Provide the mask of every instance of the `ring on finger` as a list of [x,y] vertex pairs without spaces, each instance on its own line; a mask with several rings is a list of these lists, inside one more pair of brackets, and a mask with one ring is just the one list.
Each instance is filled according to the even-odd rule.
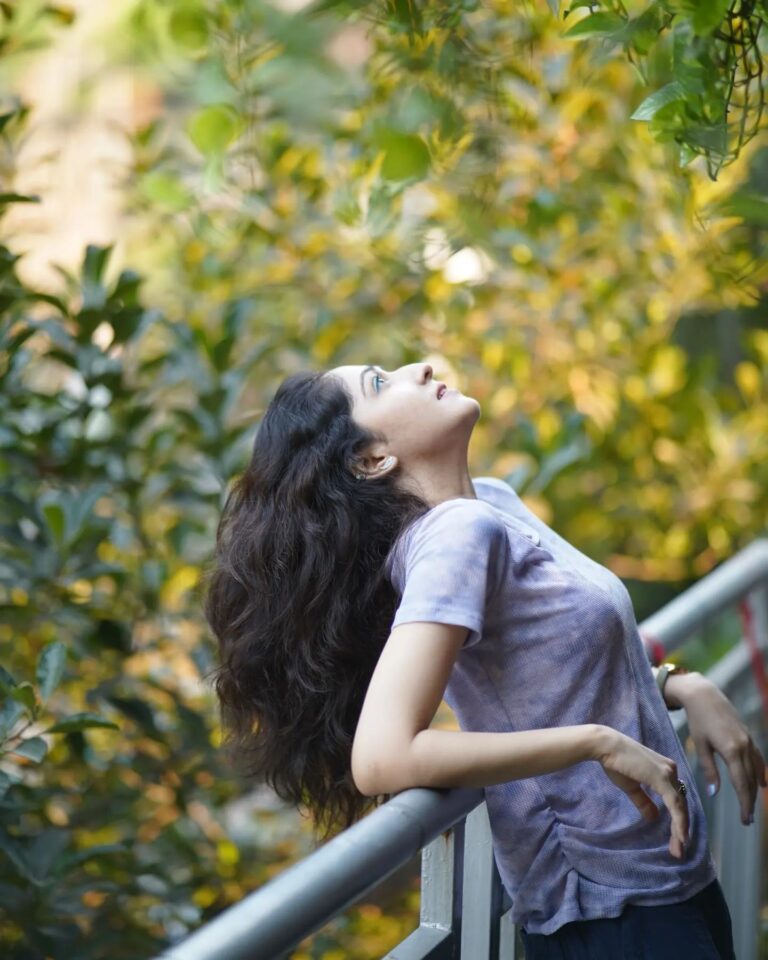
[[676,789],[681,795],[681,796],[685,797],[687,793],[687,786],[683,780],[677,778],[676,785]]

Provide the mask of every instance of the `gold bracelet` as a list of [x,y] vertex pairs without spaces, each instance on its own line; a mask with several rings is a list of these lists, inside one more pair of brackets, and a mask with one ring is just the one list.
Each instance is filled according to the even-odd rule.
[[656,671],[655,677],[658,687],[666,706],[670,709],[681,709],[681,706],[670,706],[664,698],[664,690],[668,677],[673,674],[684,674],[689,672],[687,669],[671,662],[667,661],[660,664]]

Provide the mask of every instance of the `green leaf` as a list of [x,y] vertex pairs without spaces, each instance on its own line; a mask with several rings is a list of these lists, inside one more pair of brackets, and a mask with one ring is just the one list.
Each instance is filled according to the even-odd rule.
[[103,310],[106,304],[107,296],[104,277],[109,259],[112,251],[112,246],[102,247],[89,243],[86,250],[81,273],[81,284],[82,300],[80,312],[77,316],[79,327],[77,334],[78,341],[90,344],[93,331],[100,320],[98,313]]
[[0,710],[0,740],[4,740],[8,736],[24,713],[24,707],[16,700],[9,696]]
[[34,715],[36,711],[37,702],[34,688],[31,683],[25,681],[11,689],[11,695],[14,699],[25,707],[28,712]]
[[47,828],[36,835],[27,849],[27,860],[36,877],[42,882],[52,872],[52,868],[72,840],[70,832],[56,828]]
[[42,703],[46,702],[61,680],[66,660],[67,651],[65,645],[60,641],[54,641],[44,648],[39,657],[36,669],[36,677]]
[[557,449],[543,460],[534,480],[527,489],[533,492],[539,492],[545,489],[555,476],[568,467],[575,463],[585,460],[591,451],[589,441],[582,436],[577,436],[566,445]]
[[106,618],[99,618],[94,621],[92,632],[88,634],[87,639],[100,650],[105,649],[111,649],[126,653],[130,651],[132,639],[130,627],[124,622]]
[[229,104],[214,104],[203,108],[193,115],[187,125],[187,132],[194,145],[205,155],[223,153],[226,149],[238,136],[241,126],[240,117],[236,110]]
[[725,17],[730,5],[730,0],[695,0],[695,3],[691,4],[692,9],[689,16],[694,32],[698,36],[706,36],[718,27]]
[[40,762],[45,756],[48,750],[47,742],[41,737],[32,737],[22,741],[13,747],[11,752],[15,754],[36,762]]
[[0,134],[5,127],[11,120],[19,115],[20,111],[16,110],[0,114]]
[[16,681],[10,673],[0,664],[0,683],[4,685],[6,688],[10,688],[16,686]]
[[2,799],[13,784],[14,782],[8,774],[0,770],[0,799]]
[[76,19],[75,11],[71,7],[65,6],[61,6],[57,4],[49,4],[44,7],[44,12],[56,19],[61,23],[65,25],[71,25]]
[[679,81],[672,81],[649,96],[639,105],[629,119],[646,121],[651,119],[664,107],[673,102],[686,99],[686,93]]
[[0,193],[0,204],[15,203],[39,203],[41,199],[38,195],[26,195],[14,193]]
[[581,19],[562,35],[567,39],[584,39],[592,37],[607,37],[622,32],[626,24],[626,20],[617,14],[609,12],[597,12]]
[[679,154],[679,162],[681,167],[685,167],[700,154],[689,145],[684,143],[680,145]]
[[163,735],[157,727],[152,709],[147,702],[137,697],[123,697],[111,694],[108,698],[109,702],[126,716],[133,721],[149,736],[158,740],[163,740]]
[[725,122],[718,123],[691,125],[686,127],[684,131],[684,140],[693,146],[698,146],[706,150],[710,157],[722,157],[727,151],[727,143],[728,131]]
[[757,193],[740,192],[722,201],[716,208],[721,215],[739,217],[750,223],[763,227],[768,229],[768,198]]
[[34,878],[26,854],[25,846],[20,842],[8,834],[4,828],[0,828],[0,849],[8,858],[15,867],[18,873],[27,880],[34,880]]
[[88,283],[99,285],[103,283],[104,273],[111,253],[113,248],[112,245],[104,247],[100,247],[93,244],[89,244],[86,249],[82,271],[83,280]]
[[151,171],[140,181],[140,188],[143,194],[150,200],[173,211],[178,211],[188,208],[192,201],[191,195],[176,176],[158,171]]
[[50,733],[69,733],[92,728],[98,728],[119,729],[118,725],[110,721],[104,719],[96,714],[88,712],[81,712],[67,717],[48,728],[45,732]]
[[[658,3],[652,3],[643,13],[628,22],[623,40],[632,48],[644,56],[648,53],[651,47],[658,42],[660,32],[664,24],[664,13]],[[637,70],[639,65],[635,60],[630,63]],[[640,70],[641,76],[644,71]]]
[[0,848],[24,878],[37,886],[42,886],[51,867],[71,841],[71,832],[54,828],[38,831],[33,837],[15,838],[0,828]]
[[189,52],[200,51],[208,42],[208,33],[205,15],[203,11],[192,6],[181,6],[171,13],[169,24],[169,31],[172,38],[177,45],[184,48]]
[[65,513],[60,503],[53,501],[43,504],[40,509],[46,521],[53,542],[59,546],[63,545],[65,537],[66,521]]
[[128,849],[127,845],[123,843],[112,843],[108,844],[97,844],[84,849],[75,851],[62,857],[61,872],[67,872],[82,863],[85,863],[97,857],[108,856],[119,854],[124,854]]
[[427,175],[430,167],[430,156],[427,146],[420,136],[412,134],[405,134],[390,130],[385,130],[378,133],[375,139],[378,146],[384,150],[385,154],[381,169],[381,176],[385,179],[390,180],[421,179]]
[[13,729],[15,725],[24,713],[24,707],[18,702],[9,696],[5,701],[0,709],[0,740],[5,739]]
[[411,36],[415,33],[419,35],[423,35],[423,20],[419,5],[408,0],[390,0],[387,6],[391,19],[389,25],[392,30],[404,30]]
[[93,509],[97,501],[109,492],[109,487],[102,483],[98,483],[85,490],[81,490],[78,496],[70,498],[67,504],[68,533],[67,540],[68,545],[76,542],[86,526],[93,521]]

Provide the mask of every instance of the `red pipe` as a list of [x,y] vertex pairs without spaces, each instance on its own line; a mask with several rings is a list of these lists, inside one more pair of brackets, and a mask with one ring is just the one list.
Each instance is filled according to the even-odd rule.
[[740,600],[738,605],[742,624],[744,640],[749,649],[751,664],[756,686],[761,697],[766,720],[768,720],[768,678],[766,671],[765,663],[756,634],[753,612],[749,600],[745,597]]

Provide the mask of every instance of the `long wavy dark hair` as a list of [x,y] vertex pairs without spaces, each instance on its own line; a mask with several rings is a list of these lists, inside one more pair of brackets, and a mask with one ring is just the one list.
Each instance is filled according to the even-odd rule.
[[247,773],[266,783],[283,799],[308,810],[323,838],[352,824],[374,802],[357,790],[351,776],[351,746],[366,690],[391,626],[398,598],[384,571],[387,555],[406,526],[430,507],[425,500],[398,487],[395,473],[360,481],[353,476],[354,458],[378,438],[352,419],[352,399],[342,379],[311,371],[290,375],[279,387],[258,428],[250,464],[229,490],[218,525],[215,553],[203,579],[203,611],[219,645],[219,665],[214,677],[226,740]]

